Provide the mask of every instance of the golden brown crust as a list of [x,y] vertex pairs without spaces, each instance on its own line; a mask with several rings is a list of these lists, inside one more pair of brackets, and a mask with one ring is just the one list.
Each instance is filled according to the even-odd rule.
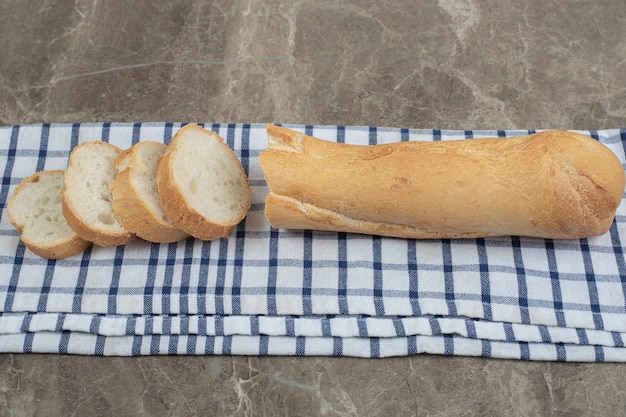
[[[72,201],[73,198],[80,198],[80,196],[69,196],[67,190],[67,183],[73,179],[69,178],[67,174],[73,168],[71,154],[70,159],[64,180],[64,186],[62,190],[63,199],[62,204],[62,210],[70,227],[83,239],[94,243],[100,246],[114,246],[123,245],[133,240],[136,236],[129,231],[123,228],[118,231],[114,232],[100,228],[85,221],[79,215]],[[79,144],[72,152],[82,146],[101,146],[116,150],[119,154],[123,151],[114,145],[100,141],[93,141]],[[79,171],[75,175],[82,175]]]
[[7,211],[10,223],[17,229],[20,234],[20,238],[27,248],[37,255],[47,259],[64,259],[76,255],[90,247],[92,243],[81,238],[77,234],[67,237],[69,238],[56,244],[42,244],[42,242],[32,240],[23,235],[23,227],[19,223],[15,217],[14,208],[17,196],[31,183],[39,181],[40,175],[48,175],[62,173],[65,171],[59,170],[50,170],[48,171],[40,171],[24,179],[15,189],[13,195],[9,200]]
[[268,126],[269,148],[261,153],[260,159],[270,190],[266,205],[266,215],[273,227],[330,230],[419,238],[447,238],[513,235],[566,239],[600,235],[608,231],[624,190],[624,172],[620,162],[610,149],[591,138],[571,132],[546,132],[504,140],[492,138],[436,142],[407,142],[370,146],[345,145],[321,140],[277,126]]
[[[210,133],[198,125],[188,124],[183,127],[176,133],[158,164],[157,180],[159,195],[162,204],[171,221],[175,226],[196,238],[204,240],[211,240],[226,237],[231,233],[247,214],[247,209],[241,213],[239,217],[226,224],[222,224],[210,221],[191,206],[181,188],[176,182],[174,172],[173,162],[177,157],[177,152],[183,145],[185,132],[195,130],[204,134]],[[246,207],[250,207],[250,194],[248,185],[248,203]],[[242,167],[240,167],[242,174],[246,177]],[[228,146],[222,141],[223,146]]]
[[121,153],[113,164],[117,166],[124,163],[127,167],[118,173],[113,181],[109,182],[109,188],[113,197],[112,206],[114,212],[122,226],[146,241],[158,243],[167,243],[179,241],[190,236],[164,219],[150,207],[135,184],[136,180],[133,175],[134,167],[142,162],[134,160],[136,147],[143,145],[147,142],[140,142]]

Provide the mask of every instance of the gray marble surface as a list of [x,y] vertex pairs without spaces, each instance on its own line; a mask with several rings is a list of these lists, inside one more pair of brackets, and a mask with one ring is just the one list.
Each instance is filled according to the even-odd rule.
[[[52,1],[0,0],[0,125],[48,122],[124,121],[255,122],[362,125],[422,128],[475,129],[551,128],[594,129],[626,127],[626,9],[622,0],[481,1],[477,0],[225,1],[72,0]],[[171,357],[109,358],[50,355],[0,355],[0,416],[131,416],[190,415],[274,416],[537,415],[548,416],[621,415],[626,405],[626,365],[537,363],[455,357],[423,356],[377,360],[346,358]]]

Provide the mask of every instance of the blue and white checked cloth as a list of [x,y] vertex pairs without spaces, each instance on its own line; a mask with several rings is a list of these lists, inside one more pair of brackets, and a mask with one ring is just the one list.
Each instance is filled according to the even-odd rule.
[[[257,157],[268,144],[264,124],[205,124],[224,137],[239,156],[251,181],[253,202],[249,215],[229,239],[206,242],[192,239],[172,244],[152,244],[137,240],[125,246],[109,248],[94,247],[71,259],[47,261],[26,250],[6,216],[7,201],[22,178],[42,169],[65,169],[70,150],[82,141],[103,140],[125,148],[143,139],[167,143],[181,125],[172,123],[101,124],[46,124],[0,127],[0,170],[3,176],[0,191],[0,352],[51,352],[92,355],[332,355],[336,356],[385,357],[424,353],[558,361],[626,361],[626,204],[623,200],[609,234],[584,240],[557,241],[511,237],[463,240],[410,240],[338,233],[275,230],[270,228],[262,212],[267,189]],[[290,126],[327,140],[362,144],[414,140],[430,141],[475,137],[521,135],[528,131],[450,131],[331,126]],[[625,162],[626,129],[586,132],[610,147]]]

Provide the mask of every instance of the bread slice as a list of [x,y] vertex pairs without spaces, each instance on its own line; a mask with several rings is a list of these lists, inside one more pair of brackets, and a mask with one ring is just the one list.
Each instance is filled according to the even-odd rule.
[[238,158],[219,135],[194,124],[190,124],[183,127],[176,133],[163,156],[159,161],[157,177],[159,195],[164,208],[172,222],[179,228],[199,239],[210,240],[228,236],[247,214],[251,203],[251,191],[247,176]]
[[41,171],[26,178],[19,184],[9,202],[7,211],[9,220],[14,227],[20,232],[22,241],[31,251],[40,256],[49,259],[61,259],[73,256],[85,250],[90,246],[91,242],[81,239],[77,233],[70,227],[62,213],[62,200],[61,189],[63,185],[64,172],[59,170]]
[[158,161],[168,147],[161,143],[150,141],[141,141],[121,153],[114,162],[117,172],[115,179],[108,184],[113,198],[112,207],[114,212],[121,225],[141,238],[148,241],[158,243],[167,243],[186,239],[189,235],[172,224],[164,210],[159,198],[156,178]]
[[113,246],[126,244],[136,236],[122,226],[115,215],[111,204],[112,198],[108,185],[114,178],[117,172],[113,163],[122,150],[115,146],[101,141],[83,142],[72,150],[66,170],[62,192],[63,196],[63,212],[69,224],[83,239],[91,241],[100,246]]

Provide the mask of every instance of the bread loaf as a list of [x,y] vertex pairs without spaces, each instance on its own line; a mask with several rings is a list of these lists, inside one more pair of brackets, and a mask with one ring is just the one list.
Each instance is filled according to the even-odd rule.
[[245,217],[251,205],[251,192],[248,179],[239,159],[219,135],[194,124],[188,124],[180,129],[175,135],[158,163],[157,180],[159,196],[166,212],[174,225],[195,237],[204,240],[211,240],[228,236]]
[[143,141],[137,143],[120,154],[114,162],[117,172],[114,180],[109,183],[109,188],[113,197],[112,204],[113,211],[122,226],[144,240],[157,243],[168,243],[177,241],[187,238],[188,234],[174,226],[170,221],[162,206],[158,193],[156,176],[158,161],[168,147],[164,144],[152,141]]
[[91,242],[82,239],[71,229],[62,213],[62,200],[61,191],[64,173],[60,169],[51,171],[41,171],[23,179],[16,189],[8,204],[7,212],[10,222],[20,232],[22,241],[31,251],[40,256],[49,259],[62,259],[78,254],[90,246]]
[[368,146],[341,144],[320,140],[286,128],[268,125],[269,148],[260,153],[260,162],[270,190],[266,200],[265,213],[271,225],[277,228],[340,231],[410,238],[469,238],[510,235],[563,239],[581,238],[604,234],[609,230],[623,195],[625,182],[624,170],[618,158],[608,147],[589,137],[568,131],[549,131],[507,139],[489,138],[431,142],[403,142]]
[[108,185],[114,178],[117,172],[113,163],[121,151],[117,146],[101,141],[92,141],[80,144],[71,151],[69,161],[65,173],[63,190],[63,213],[72,229],[85,240],[91,241],[100,246],[113,246],[125,244],[134,239],[135,235],[123,227],[119,222],[111,206],[112,197]]

